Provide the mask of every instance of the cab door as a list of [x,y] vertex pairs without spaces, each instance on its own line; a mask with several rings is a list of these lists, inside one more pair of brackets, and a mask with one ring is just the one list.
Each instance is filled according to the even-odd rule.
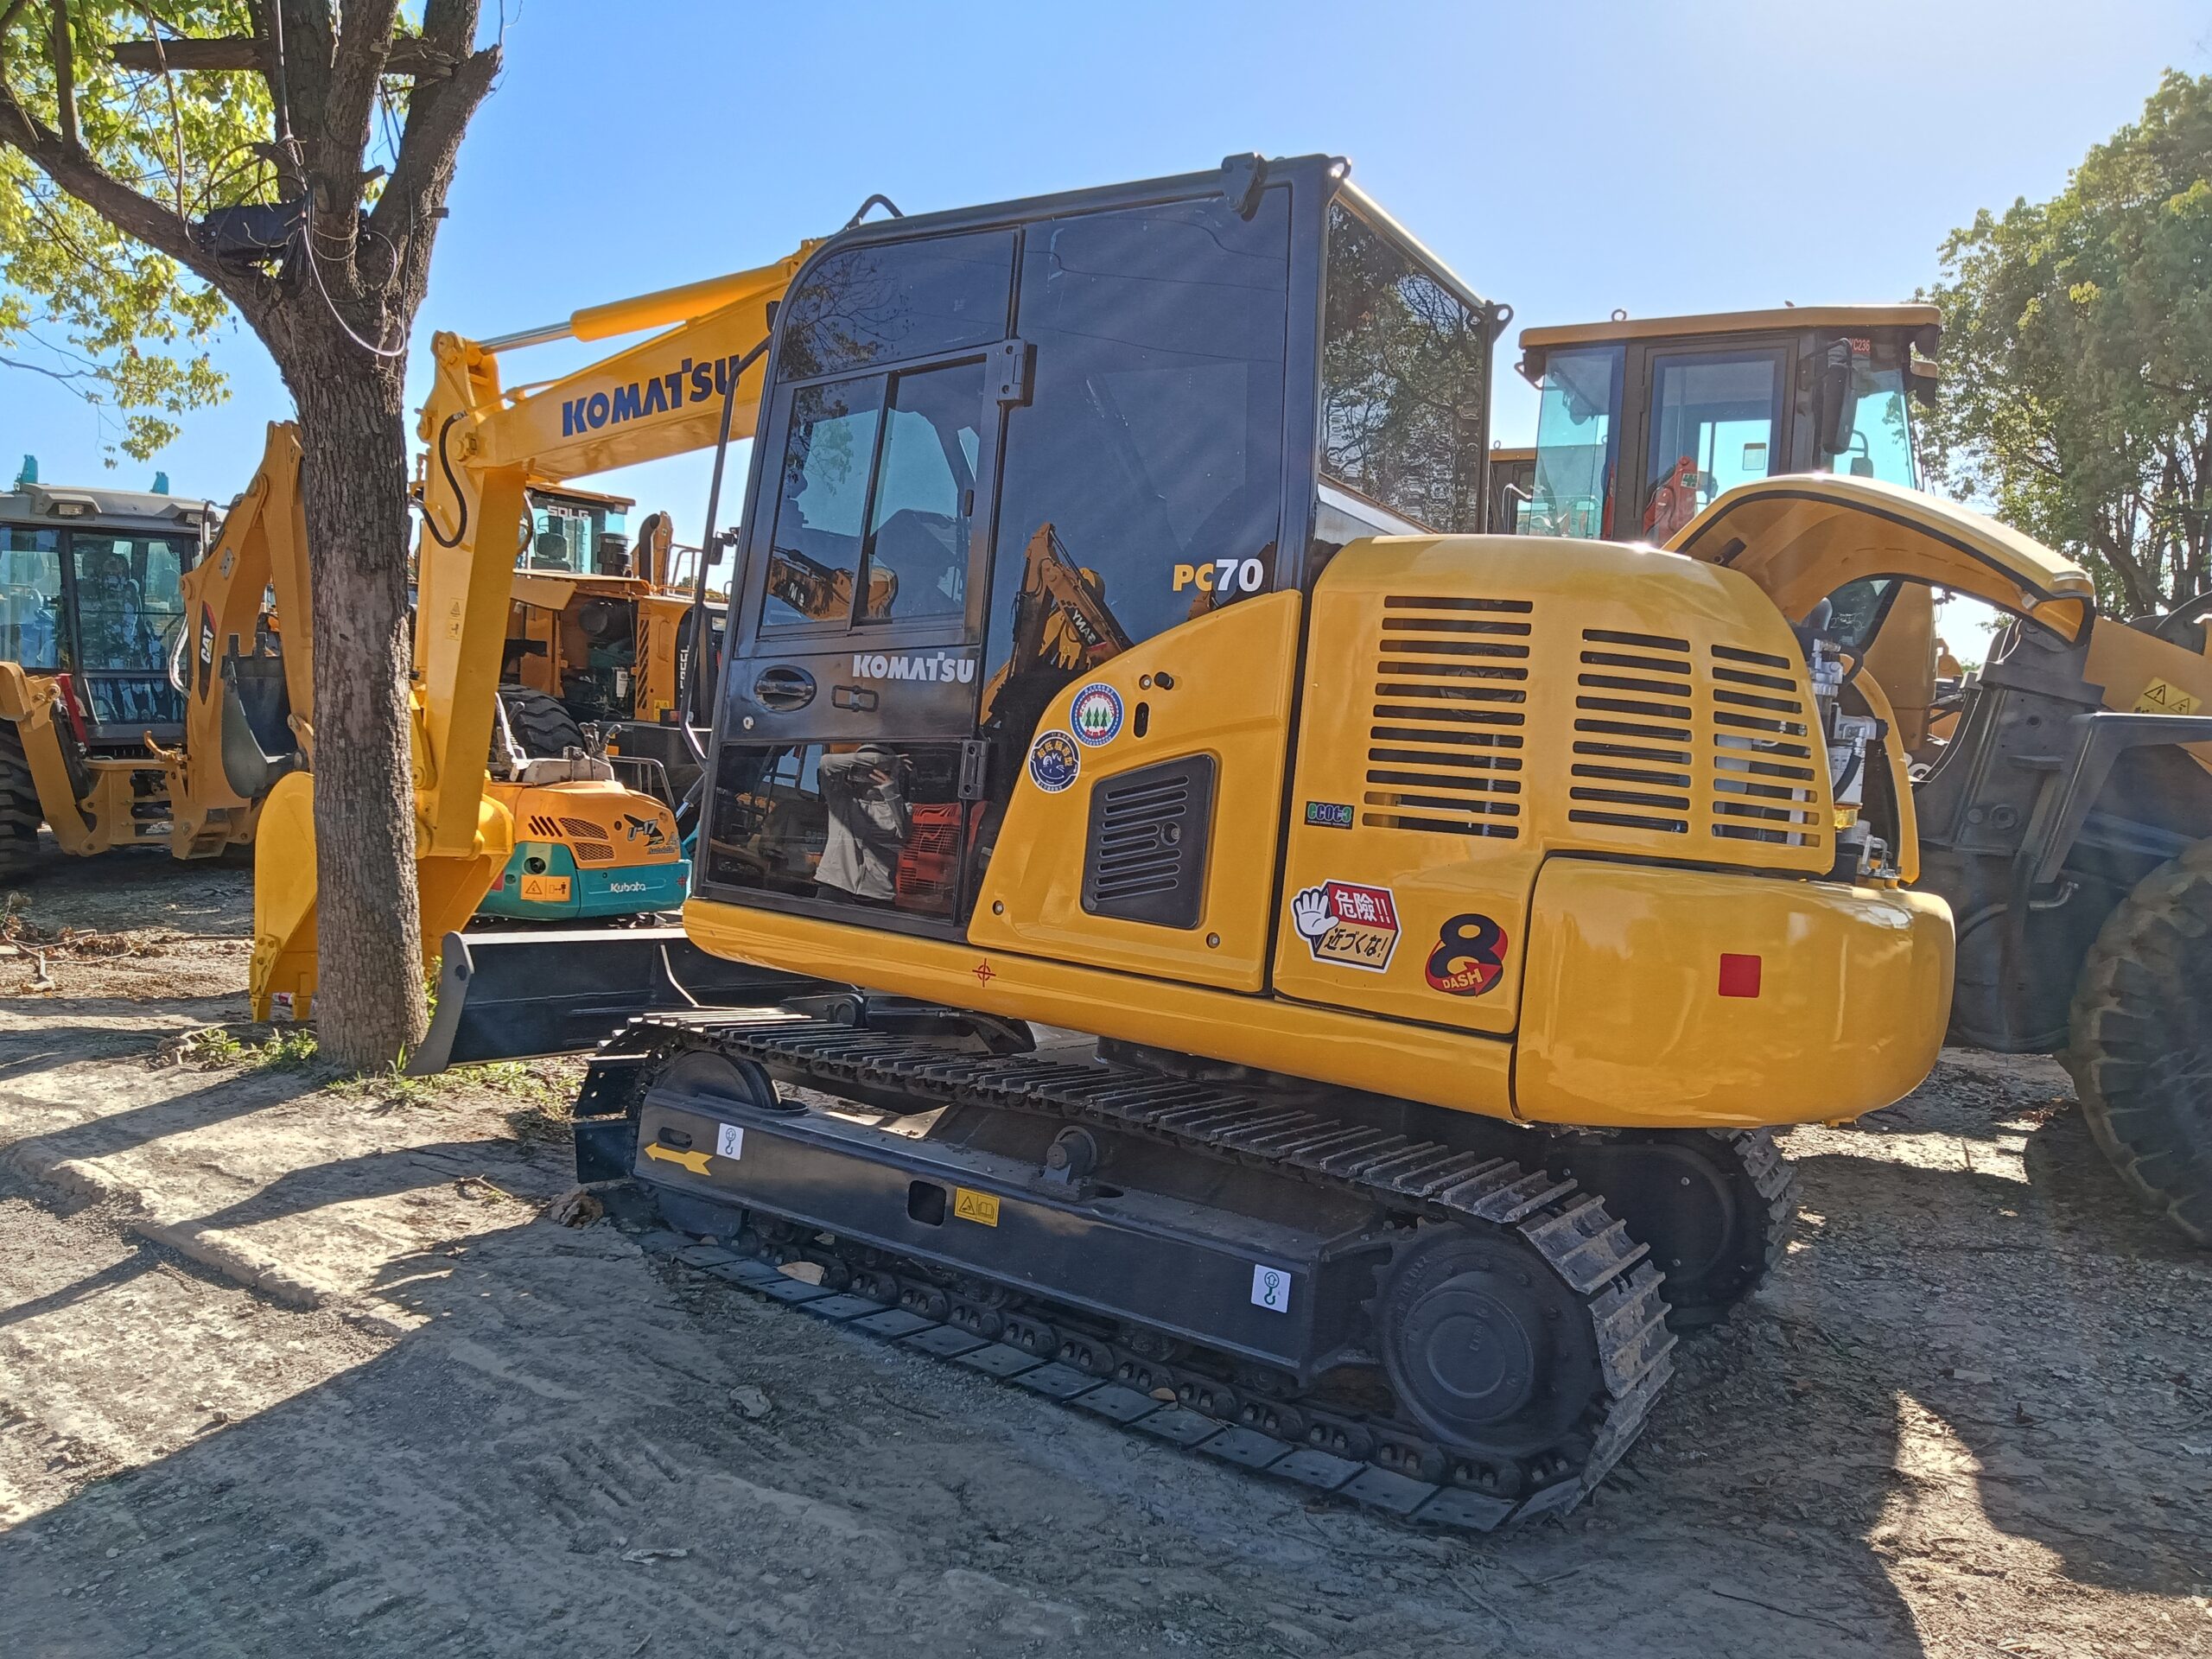
[[984,235],[838,255],[794,291],[757,455],[719,722],[721,735],[700,858],[703,885],[749,890],[748,899],[834,913],[856,907],[895,913],[925,931],[950,927],[965,906],[966,858],[983,779],[976,733],[984,583],[1005,361],[1020,348],[1006,340],[1013,238]]
[[1789,385],[1788,348],[1777,345],[1719,348],[1647,348],[1643,381],[1649,389],[1643,413],[1643,469],[1639,490],[1616,516],[1616,537],[1662,543],[1727,488],[1787,468],[1780,449],[1783,393]]

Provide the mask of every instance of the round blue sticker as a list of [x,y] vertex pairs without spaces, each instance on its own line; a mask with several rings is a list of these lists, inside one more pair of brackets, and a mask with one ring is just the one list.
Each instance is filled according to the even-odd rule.
[[1101,682],[1086,684],[1077,695],[1071,705],[1071,721],[1074,735],[1084,744],[1095,747],[1108,743],[1117,735],[1123,723],[1123,705],[1120,696],[1111,686]]
[[1028,771],[1033,783],[1046,793],[1059,793],[1074,784],[1080,772],[1080,753],[1069,733],[1056,730],[1045,732],[1034,740],[1028,763]]

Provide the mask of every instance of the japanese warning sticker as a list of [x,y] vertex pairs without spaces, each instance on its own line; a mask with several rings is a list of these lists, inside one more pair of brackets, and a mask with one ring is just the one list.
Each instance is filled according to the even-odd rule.
[[1392,894],[1388,888],[1332,880],[1300,891],[1293,900],[1293,924],[1318,962],[1378,972],[1387,969],[1401,931]]

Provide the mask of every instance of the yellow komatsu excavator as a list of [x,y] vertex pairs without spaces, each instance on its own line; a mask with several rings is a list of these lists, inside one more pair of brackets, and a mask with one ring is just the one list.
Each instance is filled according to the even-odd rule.
[[[1918,493],[1912,406],[1933,387],[1941,320],[1931,306],[1819,306],[1531,328],[1522,332],[1522,372],[1541,387],[1539,437],[1522,527],[1540,535],[1638,534],[1751,576],[1801,625],[1814,620],[1839,645],[1847,717],[1895,731],[1910,766],[1910,784],[1890,784],[1917,825],[1900,848],[1915,885],[1943,896],[1957,916],[1959,964],[1950,1018],[1952,1040],[1999,1051],[2056,1052],[2071,1071],[2094,1136],[2130,1186],[2197,1243],[2212,1245],[2212,1034],[2202,1030],[2202,986],[2212,966],[2198,941],[2212,907],[2212,660],[2206,635],[2212,594],[2133,623],[2096,613],[2090,577],[2070,561],[2007,529]],[[1934,635],[1937,589],[1992,605],[2008,620],[1980,668],[1963,677]],[[1845,812],[1883,779],[1867,775],[1838,797]]]
[[[1910,1090],[1938,1052],[1952,968],[1948,906],[1907,887],[1904,791],[1872,794],[1839,834],[1839,796],[1858,775],[1904,776],[1897,734],[1842,718],[1835,645],[1745,571],[1643,548],[1481,536],[1490,350],[1503,316],[1351,186],[1340,160],[1243,156],[1214,171],[917,218],[861,222],[777,266],[601,315],[667,331],[550,386],[503,392],[490,346],[438,338],[422,605],[435,674],[492,673],[526,485],[744,435],[755,436],[745,490],[734,567],[686,935],[709,957],[840,985],[769,1007],[635,1020],[599,1051],[576,1107],[579,1175],[636,1182],[738,1282],[1282,1478],[1435,1525],[1487,1529],[1572,1506],[1642,1432],[1670,1371],[1674,1327],[1719,1318],[1763,1277],[1794,1208],[1769,1126],[1854,1116]],[[428,710],[428,752],[481,745],[457,697]],[[467,855],[473,799],[430,810],[435,855]],[[795,567],[839,602],[792,603]]]

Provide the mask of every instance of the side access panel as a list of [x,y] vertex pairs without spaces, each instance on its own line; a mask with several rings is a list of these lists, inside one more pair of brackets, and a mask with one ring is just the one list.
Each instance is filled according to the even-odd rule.
[[1287,592],[1242,601],[1131,647],[1065,687],[1046,710],[1014,791],[969,929],[974,945],[1239,991],[1262,990],[1273,908],[1282,780],[1292,710],[1301,596]]

